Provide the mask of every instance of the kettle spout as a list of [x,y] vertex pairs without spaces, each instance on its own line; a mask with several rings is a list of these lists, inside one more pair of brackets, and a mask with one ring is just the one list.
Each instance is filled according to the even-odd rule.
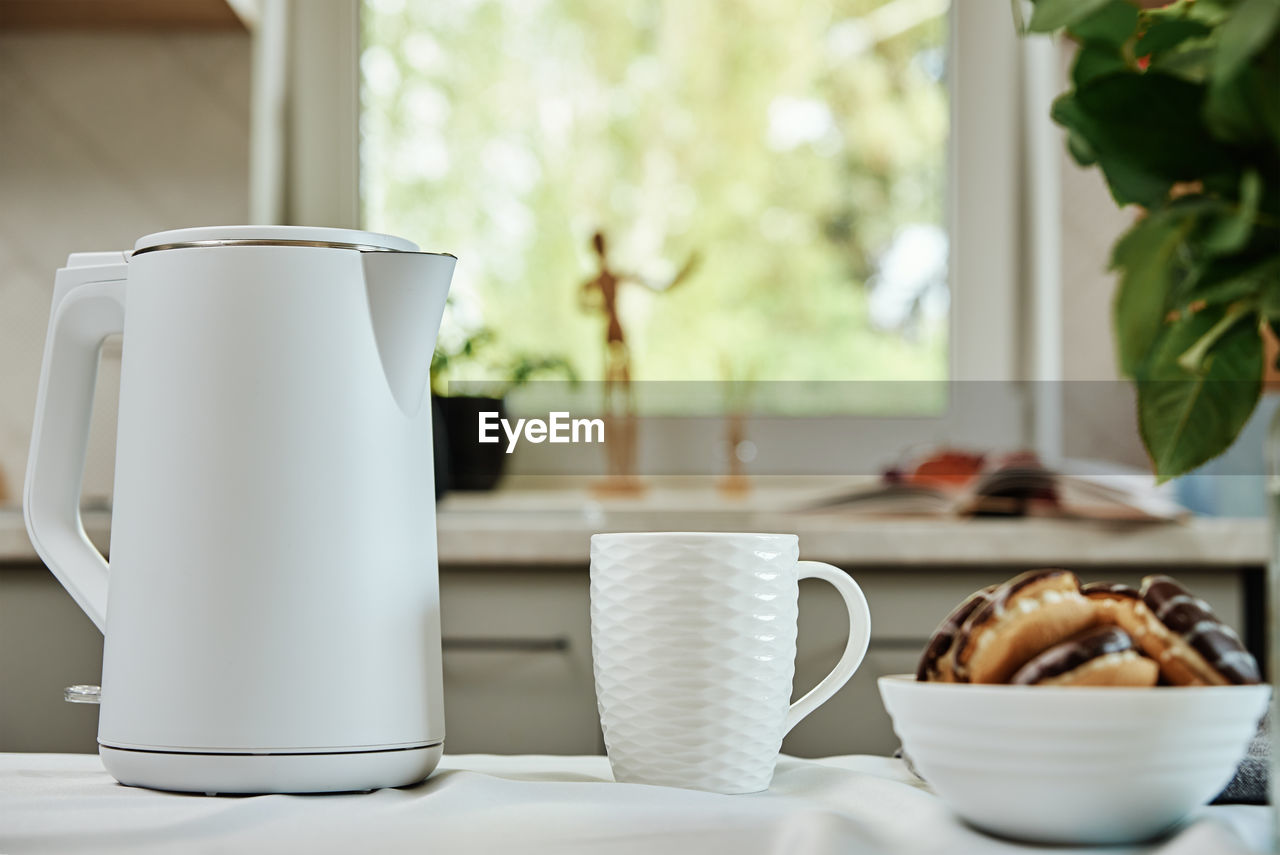
[[361,253],[368,305],[375,341],[386,381],[393,397],[405,415],[413,417],[420,409],[429,378],[430,365],[456,260],[454,256],[428,253],[371,251]]

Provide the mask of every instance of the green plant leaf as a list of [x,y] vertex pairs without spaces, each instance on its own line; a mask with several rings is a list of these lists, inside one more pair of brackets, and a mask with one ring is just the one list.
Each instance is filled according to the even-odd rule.
[[1211,71],[1213,78],[1224,80],[1234,76],[1255,53],[1262,49],[1280,24],[1280,3],[1275,0],[1241,0],[1220,28],[1218,44]]
[[1069,131],[1068,140],[1073,155],[1083,165],[1098,164],[1102,169],[1113,197],[1120,206],[1135,203],[1153,207],[1165,198],[1173,181],[1153,173],[1140,161],[1128,156],[1124,146],[1113,144],[1110,138],[1112,129],[1104,122],[1098,121],[1080,106],[1077,92],[1064,94],[1054,101],[1051,110],[1052,119]]
[[1260,295],[1260,305],[1263,316],[1274,328],[1280,324],[1280,258],[1272,259],[1270,274]]
[[1071,71],[1072,82],[1078,88],[1097,78],[1110,74],[1125,72],[1129,70],[1124,60],[1118,53],[1086,44],[1078,50]]
[[1193,286],[1182,298],[1186,304],[1201,303],[1208,305],[1218,305],[1246,299],[1255,300],[1265,313],[1268,302],[1268,293],[1274,293],[1276,302],[1280,305],[1280,255],[1271,255],[1260,260],[1235,257],[1213,259],[1201,272]]
[[577,386],[580,377],[568,358],[558,356],[536,356],[522,353],[512,361],[506,372],[509,379],[507,391],[527,384],[540,374],[558,375],[564,378],[570,386]]
[[1156,18],[1135,45],[1134,54],[1139,57],[1157,55],[1178,46],[1190,39],[1200,38],[1212,32],[1208,26],[1197,20],[1186,18]]
[[1212,349],[1240,322],[1247,316],[1256,320],[1256,315],[1246,302],[1238,302],[1227,307],[1225,313],[1189,348],[1178,357],[1177,363],[1184,371],[1192,375],[1201,376],[1207,368],[1207,359]]
[[1139,15],[1137,7],[1126,0],[1111,0],[1095,11],[1073,22],[1069,28],[1072,36],[1085,45],[1092,46],[1105,45],[1118,54],[1131,39],[1135,38],[1138,27]]
[[1263,359],[1262,343],[1256,314],[1244,313],[1214,340],[1196,372],[1187,371],[1177,360],[1227,317],[1226,310],[1217,306],[1178,321],[1164,331],[1143,376],[1137,381],[1139,430],[1160,482],[1189,472],[1228,449],[1252,413],[1260,396]]
[[1148,20],[1189,18],[1200,21],[1211,27],[1217,27],[1226,17],[1238,0],[1175,0],[1164,5],[1142,10],[1142,16]]
[[1280,78],[1280,66],[1277,62],[1280,49],[1263,58],[1263,62],[1251,64],[1230,78],[1214,78],[1210,84],[1204,110],[1204,118],[1209,128],[1218,138],[1235,143],[1249,145],[1264,143],[1269,138],[1280,143],[1280,97],[1276,96],[1275,84]]
[[1076,133],[1068,131],[1067,136],[1067,149],[1079,166],[1089,167],[1097,163],[1097,156],[1088,142],[1083,137]]
[[1158,71],[1170,74],[1192,82],[1203,83],[1210,77],[1208,70],[1216,49],[1215,29],[1227,15],[1228,9],[1219,3],[1202,0],[1178,0],[1163,7],[1147,9],[1142,12],[1142,19],[1147,23],[1149,32],[1163,24],[1175,22],[1190,22],[1204,26],[1207,30],[1203,36],[1186,38],[1170,49],[1156,51],[1150,55],[1149,71]]
[[1015,31],[1021,36],[1026,35],[1028,31],[1024,14],[1022,0],[1010,0],[1011,12],[1015,27]]
[[1034,32],[1050,32],[1073,24],[1087,17],[1108,4],[1112,0],[1037,0],[1027,30]]
[[[1275,81],[1280,80],[1280,36],[1270,47],[1250,68],[1249,81],[1250,102],[1254,105],[1258,113],[1258,123],[1267,130],[1273,154],[1280,153],[1280,98],[1276,98]],[[1280,166],[1265,174],[1273,176],[1280,174]]]
[[1054,120],[1085,139],[1094,153],[1118,204],[1137,203],[1150,209],[1162,203],[1174,182],[1200,180],[1220,186],[1226,180],[1233,191],[1238,180],[1238,169],[1231,152],[1210,136],[1200,120],[1205,88],[1160,72],[1111,74],[1095,79],[1056,100],[1051,111]]
[[1192,291],[1192,303],[1202,303],[1206,305],[1220,305],[1236,302],[1256,294],[1257,285],[1255,281],[1248,277],[1233,277],[1214,282]]
[[1201,237],[1202,244],[1208,253],[1216,255],[1225,255],[1239,251],[1247,244],[1253,229],[1262,190],[1262,179],[1255,169],[1249,169],[1243,174],[1240,187],[1240,198],[1238,206],[1227,215],[1216,220]]
[[1203,83],[1208,80],[1209,74],[1208,69],[1214,53],[1213,47],[1202,42],[1197,45],[1156,55],[1151,61],[1147,71],[1156,71],[1180,78],[1193,83]]
[[1174,257],[1194,222],[1191,218],[1165,211],[1147,217],[1137,223],[1116,243],[1112,253],[1111,268],[1121,272],[1113,305],[1113,318],[1121,369],[1127,376],[1138,376],[1164,327],[1174,275]]

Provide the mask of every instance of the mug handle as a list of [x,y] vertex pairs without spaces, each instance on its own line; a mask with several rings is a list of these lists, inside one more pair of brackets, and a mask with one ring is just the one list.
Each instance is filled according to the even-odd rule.
[[850,622],[848,640],[845,650],[833,670],[805,695],[790,706],[785,722],[784,732],[788,732],[808,715],[824,703],[850,679],[863,661],[869,645],[871,624],[869,607],[861,589],[849,575],[833,565],[812,561],[798,561],[798,579],[819,578],[833,585],[842,597],[848,610]]

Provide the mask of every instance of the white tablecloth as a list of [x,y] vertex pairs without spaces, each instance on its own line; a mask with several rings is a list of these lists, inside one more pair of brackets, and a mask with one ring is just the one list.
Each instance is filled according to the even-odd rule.
[[[342,853],[546,853],[550,855],[637,853],[680,855],[779,853],[928,853],[1005,855],[1039,849],[991,838],[962,824],[895,759],[859,756],[809,761],[782,757],[770,792],[746,796],[726,796],[658,787],[614,784],[605,757],[500,756],[472,755],[446,757],[436,775],[420,786],[347,795],[215,797],[157,792],[115,785],[94,755],[0,754],[0,853],[132,853]],[[1184,855],[1261,851],[1269,840],[1270,812],[1267,808],[1234,806],[1202,809],[1177,835],[1153,845],[1105,852],[1150,852]],[[1073,850],[1053,848],[1054,855],[1065,855]]]

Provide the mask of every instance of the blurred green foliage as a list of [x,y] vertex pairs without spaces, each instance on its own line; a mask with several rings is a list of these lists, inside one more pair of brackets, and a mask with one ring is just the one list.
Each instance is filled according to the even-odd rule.
[[[462,337],[436,347],[430,367],[431,390],[434,395],[446,397],[456,394],[504,398],[512,391],[538,379],[560,378],[571,389],[576,387],[580,379],[573,365],[564,357],[521,353],[499,362],[495,361],[492,353],[495,336],[492,330],[483,327]],[[450,383],[448,377],[471,375],[472,380]]]
[[1081,165],[1097,165],[1119,205],[1137,204],[1145,213],[1115,244],[1111,264],[1120,274],[1113,312],[1121,369],[1137,382],[1139,430],[1161,480],[1191,471],[1228,448],[1252,414],[1262,389],[1264,324],[1280,332],[1280,0],[1181,0],[1148,10],[1126,0],[1036,0],[1028,29],[1045,32],[1064,27],[1080,45],[1071,71],[1071,88],[1053,105],[1053,118],[1067,130],[1069,151]]
[[[602,376],[604,321],[579,309],[577,288],[595,273],[589,238],[599,228],[609,237],[611,266],[653,282],[665,282],[692,252],[703,260],[695,276],[669,295],[628,286],[621,303],[637,380],[722,380],[726,371],[763,380],[939,380],[948,376],[946,318],[928,320],[910,332],[874,329],[868,319],[868,284],[878,259],[905,225],[944,223],[948,100],[943,76],[947,35],[945,7],[934,0],[705,0],[626,0],[604,3],[587,0],[367,0],[364,9],[362,175],[366,226],[459,255],[454,302],[443,338],[463,338],[483,326],[496,331],[494,346],[507,354],[560,352],[588,379]],[[778,405],[794,412],[819,412],[834,405],[809,398]],[[891,4],[897,18],[873,14]],[[932,392],[920,406],[939,406]]]

